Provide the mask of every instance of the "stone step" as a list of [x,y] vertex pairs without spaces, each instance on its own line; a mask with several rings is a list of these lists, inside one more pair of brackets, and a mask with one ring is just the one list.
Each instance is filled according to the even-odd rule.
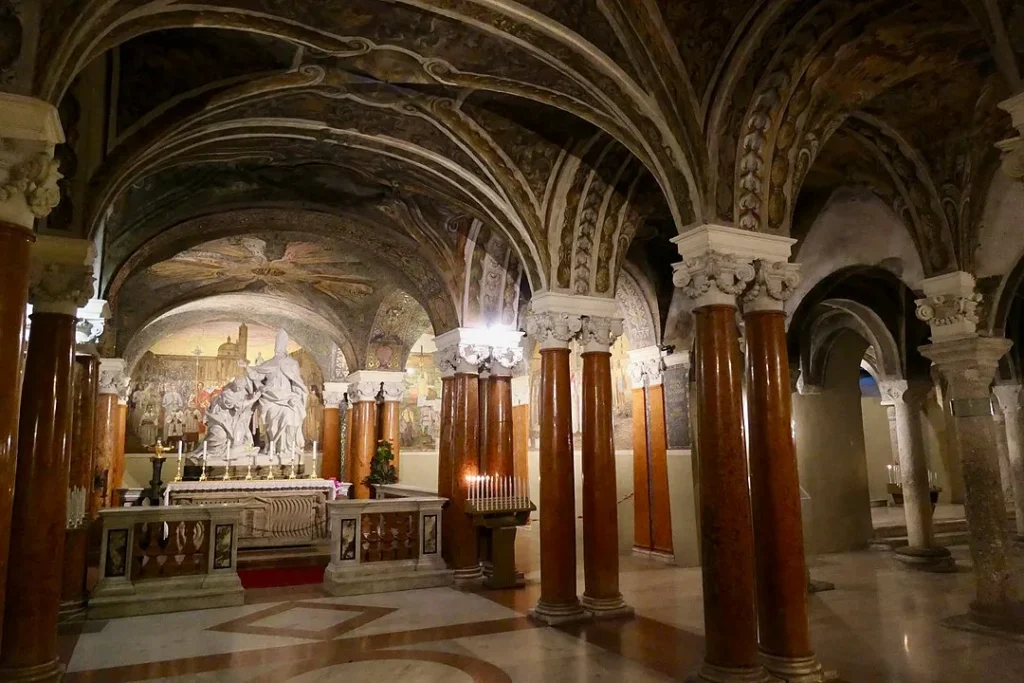
[[[956,520],[936,520],[933,525],[936,544],[944,547],[956,545],[964,545],[968,543],[967,523],[964,519]],[[907,529],[905,525],[878,528],[870,545],[871,549],[882,550],[891,550],[908,545]],[[1016,527],[1014,514],[1008,513],[1007,530],[1015,534]]]
[[[935,520],[933,523],[933,528],[936,534],[966,532],[967,524],[965,519],[954,519],[950,520]],[[905,524],[882,527],[875,530],[874,538],[878,540],[903,537],[907,536],[907,528]]]

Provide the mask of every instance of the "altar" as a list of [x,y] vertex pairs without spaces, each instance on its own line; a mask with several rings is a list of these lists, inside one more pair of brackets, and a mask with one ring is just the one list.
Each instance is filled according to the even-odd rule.
[[240,480],[180,481],[167,483],[163,503],[172,506],[208,504],[240,504],[242,508],[242,521],[239,527],[238,547],[243,548],[271,548],[321,543],[329,538],[327,503],[338,496],[347,497],[349,484],[335,484],[334,480],[313,479]]

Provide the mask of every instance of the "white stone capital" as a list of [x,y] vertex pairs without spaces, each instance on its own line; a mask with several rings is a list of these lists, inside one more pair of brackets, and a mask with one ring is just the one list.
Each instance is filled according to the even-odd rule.
[[992,391],[995,396],[1000,408],[1001,412],[1005,414],[1008,419],[1015,419],[1010,417],[1020,411],[1020,398],[1021,386],[1018,384],[998,384],[993,387]]
[[737,305],[737,298],[744,294],[756,277],[755,262],[787,263],[795,239],[764,234],[713,224],[698,226],[673,239],[683,261],[674,265],[674,283],[690,298],[694,299],[696,308],[712,305]]
[[347,382],[324,382],[323,394],[324,406],[328,408],[340,408],[345,399],[346,394],[349,386]]
[[536,340],[542,350],[553,349],[568,349],[571,341],[575,339],[582,329],[583,319],[581,315],[555,312],[542,312],[528,316],[526,321],[527,335]]
[[40,236],[32,246],[29,285],[29,301],[33,306],[33,312],[58,313],[75,316],[80,308],[87,304],[94,291],[94,252],[92,241],[71,238]]
[[909,384],[906,380],[900,379],[879,379],[878,385],[881,396],[881,404],[887,406],[901,404],[905,403],[905,398],[909,388]]
[[119,395],[127,395],[130,378],[127,373],[126,363],[124,359],[116,358],[100,358],[98,372],[98,394]]
[[591,353],[595,352],[608,353],[615,342],[623,333],[623,322],[621,318],[607,317],[587,316],[583,318],[580,334],[580,341],[583,353]]
[[754,263],[755,273],[754,279],[747,291],[743,296],[743,308],[746,313],[762,311],[784,311],[785,303],[801,283],[800,265],[781,261],[756,260]]
[[456,328],[435,337],[434,343],[437,349],[434,354],[435,362],[443,375],[460,374],[479,374],[482,365],[489,360],[491,349],[487,341],[488,337],[486,328]]
[[382,388],[385,390],[385,400],[398,400],[387,398],[387,390],[390,386],[393,392],[394,385],[399,384],[404,386],[405,373],[400,371],[361,370],[352,373],[345,379],[348,384],[348,393],[351,402],[375,401]]
[[110,317],[110,311],[106,301],[101,299],[91,299],[76,312],[77,323],[76,330],[76,343],[79,347],[94,348],[105,329],[107,321]]
[[629,371],[633,389],[662,385],[664,378],[664,360],[659,346],[650,346],[629,351]]
[[513,377],[511,382],[512,396],[512,406],[530,405],[530,377],[526,375],[522,376]]
[[0,92],[0,220],[32,230],[36,217],[45,217],[59,201],[57,182],[61,177],[53,156],[54,146],[65,141],[56,108],[44,101],[14,94]]
[[925,297],[916,301],[916,317],[929,324],[931,331],[931,340],[935,343],[976,336],[978,321],[977,308],[983,297],[975,291],[975,279],[970,273],[958,271],[923,280],[920,285]]

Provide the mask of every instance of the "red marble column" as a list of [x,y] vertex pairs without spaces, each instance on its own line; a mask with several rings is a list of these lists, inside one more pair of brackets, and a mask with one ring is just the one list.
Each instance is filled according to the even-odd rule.
[[353,450],[353,445],[354,439],[353,430],[354,422],[353,418],[354,414],[354,407],[350,398],[346,403],[344,419],[345,419],[345,439],[344,443],[345,455],[344,472],[346,481],[352,482],[354,477]]
[[81,510],[68,510],[63,568],[60,616],[61,621],[75,621],[85,618],[88,531],[92,518],[89,513],[89,502],[92,494],[95,412],[97,403],[98,359],[93,356],[77,356],[75,360],[74,381],[74,409],[71,438],[65,443],[70,449],[69,484],[69,500],[76,505],[81,505]]
[[479,376],[478,385],[479,425],[480,467],[481,474],[495,475],[494,466],[490,459],[491,455],[489,450],[490,442],[489,432],[491,427],[491,419],[489,415],[491,406],[490,395],[491,378],[489,372],[484,372]]
[[473,518],[465,513],[468,490],[467,478],[480,473],[479,414],[479,379],[477,374],[464,371],[469,368],[458,368],[452,380],[452,415],[450,448],[452,467],[450,505],[453,512],[450,519],[452,532],[447,541],[451,546],[452,565],[457,581],[473,581],[481,576],[478,534]]
[[353,498],[367,500],[370,496],[370,488],[362,482],[371,472],[371,462],[376,450],[377,418],[376,394],[378,387],[367,383],[362,383],[350,387],[350,397],[353,401],[352,420],[352,430],[350,434],[351,450]]
[[340,464],[340,451],[341,447],[340,438],[340,406],[324,406],[323,421],[322,459],[320,469],[320,477],[326,479],[341,479]]
[[72,417],[72,371],[75,343],[75,319],[73,314],[42,312],[37,309],[32,316],[20,416],[17,472],[11,526],[10,557],[4,618],[4,635],[0,650],[0,680],[37,681],[58,681],[63,670],[57,656],[57,622],[60,605],[68,478],[68,451],[64,446],[69,437]]
[[[117,447],[118,416],[119,410],[117,393],[107,393],[112,389],[103,386],[101,381],[101,390],[98,396],[95,414],[93,473],[90,508],[90,514],[94,516],[99,509],[111,506],[115,495],[110,470],[114,461]],[[102,359],[101,364],[106,360]]]
[[[452,373],[442,377],[442,387],[438,451],[438,496],[450,500],[455,486],[451,446],[453,411],[454,404],[453,391],[454,377]],[[442,557],[450,568],[454,566],[451,541],[456,515],[462,513],[455,510],[450,503],[442,509]]]
[[21,379],[22,343],[24,332],[25,313],[28,296],[29,251],[33,238],[32,230],[0,220],[0,251],[4,256],[4,263],[0,270],[0,614],[3,610],[8,564],[8,549],[10,540],[11,510],[14,494]]
[[500,477],[516,477],[514,455],[514,435],[512,411],[512,380],[510,372],[493,371],[486,385],[488,387],[487,400],[488,408],[486,412],[489,424],[487,430],[485,471]]
[[615,453],[612,426],[612,399],[610,353],[611,342],[621,333],[621,321],[591,318],[584,323],[583,334],[584,341],[582,389],[582,490],[585,591],[581,603],[584,608],[598,618],[632,616],[634,610],[626,605],[619,590],[619,566],[617,492]]
[[736,307],[731,305],[704,305],[695,310],[696,328],[695,343],[699,409],[698,449],[702,459],[700,466],[700,507],[703,590],[706,648],[705,660],[700,675],[704,680],[764,680],[764,672],[759,662],[754,580],[755,568],[752,524],[745,447],[742,430],[742,378],[736,322]]
[[401,402],[405,388],[405,380],[404,373],[396,373],[401,379],[390,381],[384,381],[383,386],[384,401],[381,406],[381,438],[390,442],[392,447],[393,459],[392,463],[399,477],[401,476],[401,447],[400,440],[401,418]]
[[110,472],[111,480],[111,492],[110,497],[111,505],[116,503],[117,490],[124,487],[124,477],[126,466],[126,431],[128,407],[125,398],[119,396],[117,407],[115,427],[115,450]]
[[824,674],[810,644],[806,598],[807,584],[802,527],[800,489],[796,454],[792,432],[792,411],[784,312],[779,301],[777,308],[747,310],[745,318],[750,479],[755,544],[757,600],[760,647],[768,672],[783,680],[824,680]]
[[569,334],[561,334],[561,339],[546,331],[541,331],[541,349],[540,448],[539,460],[540,496],[541,594],[536,607],[529,612],[532,617],[549,624],[576,621],[587,616],[577,599],[576,580],[576,521],[573,440],[571,418]]

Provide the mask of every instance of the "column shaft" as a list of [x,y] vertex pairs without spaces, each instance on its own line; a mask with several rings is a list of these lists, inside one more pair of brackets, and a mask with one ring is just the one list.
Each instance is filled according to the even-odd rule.
[[392,463],[399,472],[400,458],[400,427],[401,405],[400,401],[386,401],[381,404],[381,415],[380,419],[381,427],[381,438],[391,443],[394,459]]
[[1009,463],[1009,471],[1014,503],[1016,526],[1016,532],[1019,537],[1024,537],[1024,452],[1022,452],[1022,438],[1020,424],[1020,411],[1018,405],[1012,405],[1009,410],[1004,410],[1007,448],[1007,456]]
[[582,601],[583,607],[597,615],[606,616],[632,614],[632,610],[626,607],[619,589],[618,531],[615,456],[612,426],[612,404],[610,358],[610,352],[587,352],[582,355],[583,360],[582,425],[582,477],[585,592]]
[[645,387],[633,388],[632,440],[633,444],[634,522],[634,548],[647,551],[653,550],[653,518],[651,506],[651,476],[649,440],[649,425],[647,413],[647,397]]
[[909,405],[904,399],[895,402],[896,423],[903,496],[908,534],[908,543],[911,548],[932,548],[934,544],[932,525],[932,514],[926,457],[920,437],[920,414],[915,405]]
[[0,614],[3,610],[5,587],[8,570],[8,549],[10,540],[11,512],[14,493],[21,380],[22,341],[24,334],[24,321],[28,294],[29,250],[33,237],[30,230],[0,220],[0,250],[4,255],[4,264],[0,271]]
[[576,590],[576,521],[573,441],[571,415],[570,352],[568,348],[548,348],[541,350],[540,452],[539,457],[540,495],[541,595],[533,614],[549,622],[577,619],[582,613]]
[[478,385],[479,433],[480,473],[494,475],[495,464],[491,460],[491,452],[489,451],[490,441],[489,433],[491,425],[491,419],[488,413],[491,407],[490,396],[491,379],[489,375],[479,376]]
[[92,499],[90,503],[90,514],[95,516],[98,510],[113,505],[115,493],[111,471],[117,449],[118,413],[118,397],[116,393],[102,393],[98,395],[95,414],[93,473]]
[[[451,444],[454,401],[453,394],[454,376],[443,376],[442,381],[442,390],[438,450],[438,496],[451,500],[455,486]],[[455,519],[458,514],[464,514],[455,510],[453,504],[449,503],[442,510],[442,556],[449,567],[454,567],[453,544]]]
[[822,673],[810,645],[806,599],[807,584],[802,527],[800,486],[792,428],[792,412],[784,311],[763,310],[746,313],[745,324],[751,497],[755,546],[757,602],[760,649],[765,657],[767,670],[785,680]]
[[487,397],[488,408],[486,412],[489,424],[486,430],[486,471],[501,477],[515,476],[513,442],[512,394],[511,377],[492,374],[487,383],[488,390]]
[[475,374],[455,372],[452,382],[452,419],[450,449],[452,467],[450,506],[453,511],[450,519],[452,536],[448,538],[452,546],[452,565],[457,580],[471,580],[481,576],[478,534],[473,518],[465,513],[468,494],[467,477],[474,476],[480,472],[479,415],[479,377]]
[[[68,511],[68,525],[66,530],[61,597],[61,620],[72,620],[84,618],[87,567],[88,531],[92,518],[89,514],[88,507],[92,492],[95,411],[97,402],[98,360],[91,356],[77,356],[75,360],[74,383],[74,413],[72,421],[72,432],[70,440],[69,491],[69,501],[82,506],[81,510]],[[82,518],[76,518],[80,511]]]
[[10,554],[16,561],[8,565],[7,596],[4,614],[4,636],[0,651],[0,679],[55,681],[62,675],[57,653],[56,631],[59,607],[66,514],[66,494],[69,475],[66,442],[69,437],[72,414],[72,371],[75,337],[75,318],[71,315],[37,312],[32,315],[32,327],[26,361],[19,430],[17,474],[11,526]]
[[370,488],[362,482],[370,473],[372,459],[375,453],[377,426],[376,416],[377,408],[375,400],[361,400],[354,403],[353,409],[351,441],[352,445],[351,457],[352,465],[352,486],[354,490],[354,499],[370,499]]
[[341,479],[340,434],[340,408],[336,406],[325,406],[323,414],[323,429],[322,458],[320,469],[320,477],[326,479]]
[[652,550],[665,556],[673,556],[673,548],[667,455],[667,432],[664,387],[663,383],[647,387],[647,399],[651,461],[650,483],[651,487]]
[[345,431],[345,440],[344,444],[345,454],[344,472],[346,479],[350,482],[354,481],[353,447],[354,441],[354,408],[353,404],[350,400],[346,405],[345,414],[344,418],[346,422]]
[[111,505],[115,502],[116,491],[124,486],[124,476],[126,464],[125,457],[126,439],[127,405],[124,399],[118,398],[115,427],[115,449],[111,466],[111,474],[110,497]]
[[754,580],[755,568],[752,527],[746,458],[742,429],[741,375],[734,306],[710,305],[696,309],[696,367],[700,401],[699,411],[700,495],[701,543],[703,567],[703,595],[706,642],[705,668],[730,670],[755,670],[759,665]]

